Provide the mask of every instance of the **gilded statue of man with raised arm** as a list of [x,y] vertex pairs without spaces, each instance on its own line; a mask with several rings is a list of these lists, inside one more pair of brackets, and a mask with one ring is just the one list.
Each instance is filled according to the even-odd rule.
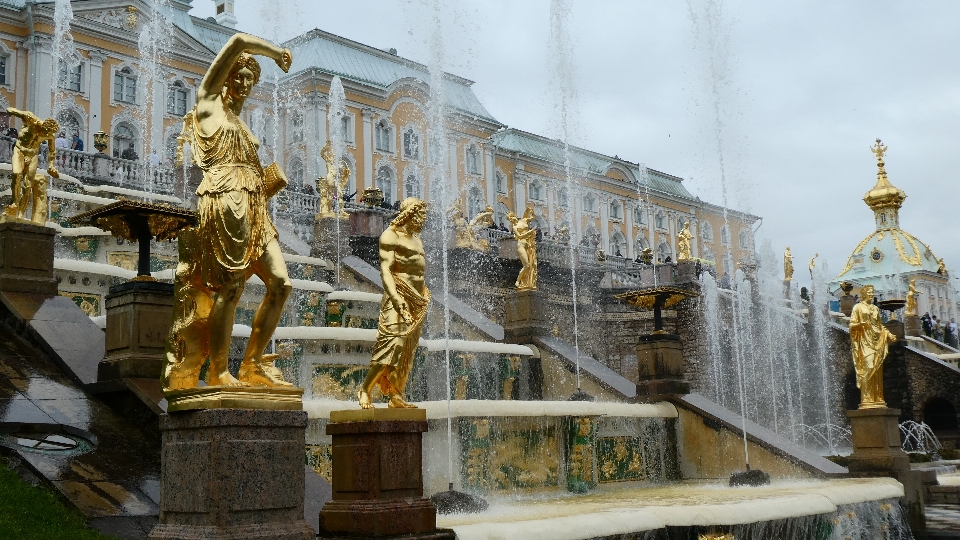
[[860,409],[886,407],[883,389],[883,364],[888,354],[890,344],[895,343],[897,338],[881,323],[879,308],[873,304],[874,289],[873,285],[864,285],[860,291],[861,301],[853,307],[849,325],[852,352],[858,387],[861,393]]
[[47,191],[45,178],[37,173],[40,148],[44,141],[48,143],[48,164],[47,173],[54,178],[59,178],[59,173],[55,167],[56,152],[55,147],[55,136],[59,129],[59,123],[51,117],[43,121],[33,113],[9,107],[7,113],[23,120],[23,126],[15,144],[12,159],[12,203],[4,209],[4,215],[27,221],[26,212],[32,201],[33,209],[30,221],[43,226],[47,219]]
[[389,397],[389,408],[416,408],[404,400],[405,390],[430,300],[430,292],[424,282],[425,256],[420,236],[426,217],[426,205],[424,201],[413,197],[402,200],[398,214],[380,237],[379,251],[381,276],[384,290],[380,309],[377,340],[372,356],[370,369],[358,393],[358,398],[361,408],[370,409],[374,407],[370,397],[373,390],[378,385],[383,395]]

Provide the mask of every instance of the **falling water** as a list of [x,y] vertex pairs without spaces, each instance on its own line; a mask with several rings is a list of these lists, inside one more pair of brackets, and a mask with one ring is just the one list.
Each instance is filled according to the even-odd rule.
[[[581,235],[581,224],[577,222],[572,205],[578,199],[572,166],[570,142],[575,122],[576,87],[574,83],[573,51],[568,28],[571,8],[571,0],[551,0],[550,11],[550,28],[549,47],[553,61],[551,78],[555,96],[560,135],[563,146],[563,164],[566,184],[570,230],[569,253],[573,324],[573,337],[575,353],[576,379],[578,394],[581,386],[577,277],[577,267],[579,263],[578,239]],[[518,208],[517,212],[525,211]]]
[[[56,82],[51,86],[53,102],[53,117],[58,119],[69,98],[66,90],[69,74],[69,69],[80,64],[81,59],[76,49],[71,30],[71,24],[74,18],[70,0],[56,0],[54,14],[54,37],[52,45],[52,67],[51,80]],[[67,68],[62,77],[60,71],[61,65]]]
[[143,183],[148,193],[152,193],[154,189],[154,176],[156,172],[153,168],[149,156],[152,152],[163,153],[163,117],[166,106],[165,81],[168,70],[164,63],[172,46],[174,25],[169,21],[170,0],[153,0],[153,12],[143,25],[138,38],[140,57],[139,69],[145,83],[144,87],[146,91],[142,107],[137,114],[140,132],[146,135],[142,149],[144,159],[151,165],[147,170],[147,182]]
[[[344,120],[348,114],[344,89],[339,76],[334,76],[331,82],[329,94],[329,105],[327,119],[330,130],[330,142],[334,156],[333,163],[334,171],[327,171],[335,173],[342,159],[346,159],[347,147],[347,134],[344,130]],[[337,246],[336,253],[336,282],[340,282],[341,263],[340,259],[341,255],[341,220],[339,216],[342,203],[337,195],[333,209],[337,217],[335,221]]]

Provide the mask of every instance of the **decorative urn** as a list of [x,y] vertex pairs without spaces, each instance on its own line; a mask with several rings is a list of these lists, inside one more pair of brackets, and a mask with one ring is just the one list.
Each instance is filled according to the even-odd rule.
[[369,207],[379,206],[384,200],[383,194],[380,188],[375,186],[364,189],[363,194],[363,202]]
[[107,134],[102,130],[94,133],[94,146],[99,153],[104,153],[108,146],[109,139]]

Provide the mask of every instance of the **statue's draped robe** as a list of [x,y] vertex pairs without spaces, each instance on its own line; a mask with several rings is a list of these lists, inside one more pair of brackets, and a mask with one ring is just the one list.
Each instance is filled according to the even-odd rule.
[[513,225],[514,237],[517,242],[517,252],[524,251],[527,258],[527,264],[522,267],[515,284],[516,288],[520,290],[533,290],[537,288],[538,274],[538,263],[536,249],[536,230],[530,228],[526,220],[522,219]]
[[878,306],[861,302],[855,305],[851,313],[850,326],[851,348],[857,379],[857,385],[861,392],[861,408],[885,406],[883,391],[883,376],[882,367],[889,350],[889,343],[893,340],[892,333],[881,323]]
[[242,121],[231,111],[226,111],[227,119],[212,133],[206,135],[192,113],[187,120],[193,123],[191,143],[195,163],[204,171],[203,180],[197,190],[199,223],[201,246],[201,267],[203,282],[214,291],[231,279],[245,278],[251,265],[261,257],[268,243],[278,235],[269,215],[264,185],[264,172],[257,154],[259,143]]
[[388,388],[381,381],[381,389],[386,396],[398,392],[404,392],[426,316],[430,298],[430,291],[424,285],[424,293],[420,294],[405,281],[394,275],[393,279],[396,285],[397,293],[406,304],[413,319],[412,324],[406,324],[394,307],[387,294],[383,295],[379,317],[377,341],[372,355],[371,364],[381,364],[392,368],[386,378],[392,388]]

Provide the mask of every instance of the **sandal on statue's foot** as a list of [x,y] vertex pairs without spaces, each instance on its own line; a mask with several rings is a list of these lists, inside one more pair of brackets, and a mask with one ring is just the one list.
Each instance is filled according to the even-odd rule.
[[395,394],[391,396],[389,404],[389,408],[416,408],[418,407],[407,402],[398,394]]
[[244,361],[240,367],[238,375],[239,379],[254,386],[269,387],[292,387],[293,385],[283,380],[282,375],[279,374],[279,370],[269,363],[269,371],[263,364],[250,361]]
[[266,374],[272,377],[277,382],[276,386],[293,386],[293,384],[285,381],[281,370],[275,366],[274,362],[280,356],[277,354],[263,354],[260,365]]

